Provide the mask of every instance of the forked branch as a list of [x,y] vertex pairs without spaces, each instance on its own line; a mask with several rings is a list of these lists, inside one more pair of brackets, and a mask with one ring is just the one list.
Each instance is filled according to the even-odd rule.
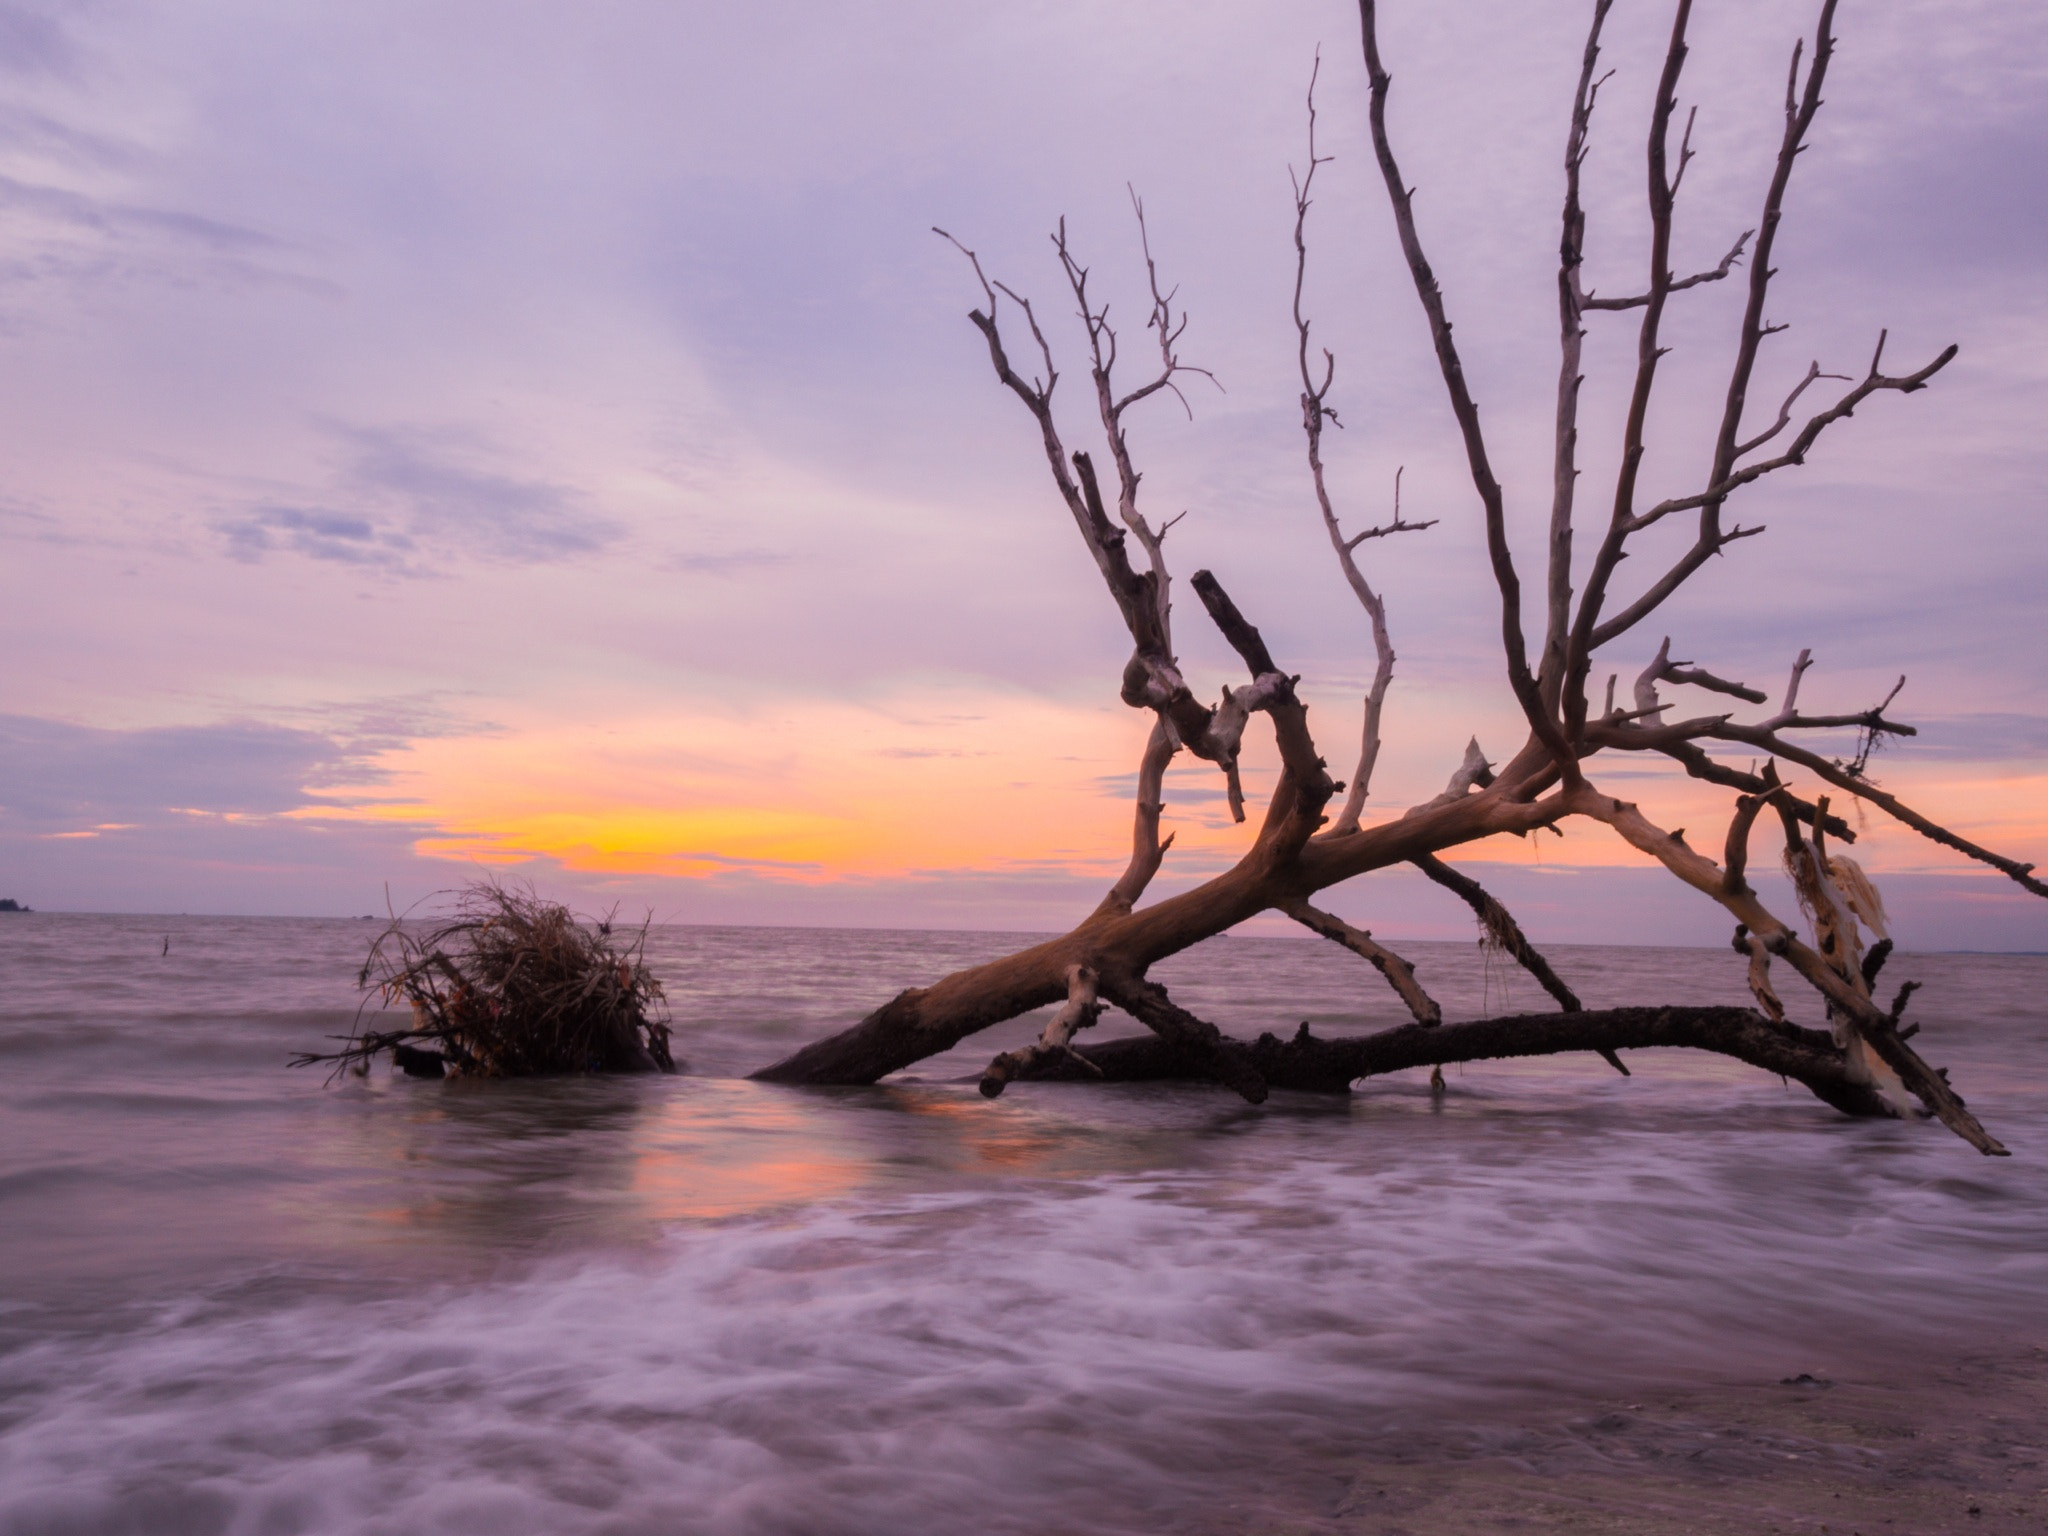
[[1360,757],[1339,815],[1323,835],[1340,836],[1356,831],[1380,751],[1384,707],[1396,660],[1389,633],[1385,605],[1359,567],[1355,553],[1362,543],[1408,531],[1419,531],[1435,525],[1435,520],[1404,522],[1401,510],[1401,470],[1395,473],[1392,520],[1346,538],[1329,494],[1322,454],[1322,429],[1325,421],[1342,426],[1328,400],[1335,369],[1334,354],[1324,348],[1321,378],[1311,365],[1311,324],[1303,309],[1307,264],[1306,225],[1315,173],[1330,158],[1317,155],[1315,89],[1320,67],[1319,50],[1307,95],[1308,159],[1306,171],[1294,180],[1295,212],[1294,240],[1297,257],[1293,302],[1298,364],[1302,385],[1301,405],[1311,484],[1323,524],[1346,582],[1368,616],[1376,657],[1375,673],[1364,702]]

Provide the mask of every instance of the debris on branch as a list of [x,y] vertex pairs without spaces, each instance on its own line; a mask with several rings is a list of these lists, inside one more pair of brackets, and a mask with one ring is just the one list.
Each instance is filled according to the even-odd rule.
[[[1911,1046],[1910,981],[1885,1008],[1873,992],[1892,934],[1874,882],[1836,849],[1856,836],[1828,799],[1842,794],[2048,898],[2034,865],[1978,845],[1881,788],[1869,773],[1873,747],[1915,729],[1889,714],[1905,679],[1871,709],[1813,714],[1799,700],[1814,653],[1801,651],[1775,712],[1763,691],[1660,645],[1620,705],[1613,671],[1596,712],[1588,681],[1623,664],[1612,651],[1723,553],[1765,531],[1729,515],[1801,464],[1862,406],[1924,390],[1957,354],[1952,345],[1902,374],[1884,372],[1884,332],[1860,375],[1828,373],[1814,360],[1758,421],[1748,412],[1766,342],[1785,327],[1766,319],[1788,200],[1834,59],[1835,0],[1819,0],[1811,41],[1792,47],[1778,141],[1752,228],[1711,232],[1719,264],[1675,263],[1693,116],[1678,111],[1692,0],[1673,0],[1644,141],[1649,236],[1646,268],[1608,299],[1585,287],[1589,218],[1580,175],[1603,82],[1602,37],[1613,0],[1592,0],[1563,149],[1554,445],[1545,482],[1519,491],[1502,482],[1453,332],[1452,304],[1429,257],[1421,213],[1396,156],[1388,112],[1395,78],[1380,54],[1377,0],[1360,0],[1362,115],[1463,458],[1499,621],[1501,678],[1527,726],[1522,744],[1496,763],[1471,739],[1443,792],[1420,804],[1367,814],[1396,665],[1385,578],[1367,575],[1360,550],[1442,520],[1404,516],[1396,474],[1391,520],[1340,511],[1324,470],[1338,420],[1336,354],[1310,344],[1308,230],[1317,175],[1319,55],[1309,77],[1307,167],[1293,175],[1295,264],[1291,316],[1308,474],[1303,510],[1320,522],[1342,579],[1363,610],[1376,664],[1363,703],[1359,759],[1347,791],[1327,773],[1294,677],[1209,569],[1189,578],[1206,615],[1251,676],[1206,698],[1175,652],[1165,535],[1175,521],[1147,511],[1126,426],[1130,411],[1205,371],[1181,359],[1189,315],[1160,275],[1142,205],[1133,194],[1157,353],[1137,383],[1118,382],[1118,335],[1063,219],[1051,237],[1060,279],[1078,311],[1096,443],[1077,447],[1054,417],[1055,347],[1031,302],[958,240],[981,299],[971,313],[998,382],[1027,409],[1054,485],[1133,643],[1116,691],[1144,720],[1129,865],[1096,907],[1067,934],[902,992],[856,1024],[756,1073],[783,1083],[867,1084],[1030,1010],[1063,1004],[1034,1045],[996,1057],[981,1080],[991,1099],[1018,1081],[1186,1079],[1223,1085],[1255,1104],[1273,1089],[1340,1091],[1363,1076],[1474,1060],[1587,1051],[1622,1069],[1620,1051],[1680,1047],[1715,1051],[1804,1084],[1824,1103],[1851,1115],[1929,1115],[1988,1156],[2005,1150]],[[1600,823],[1735,920],[1735,949],[1758,1009],[1690,1006],[1594,1010],[1565,984],[1498,900],[1444,858],[1504,832],[1526,837],[1570,818]],[[1147,974],[1160,961],[1268,911],[1282,913],[1362,958],[1394,986],[1416,1023],[1358,1039],[1234,1039],[1175,1003]],[[1448,1025],[1406,959],[1313,900],[1322,890],[1410,863],[1470,905],[1488,938],[1535,976],[1561,1010]],[[1238,763],[1245,733],[1264,715],[1282,765],[1267,806],[1233,867],[1149,906],[1144,895],[1169,856],[1165,770],[1183,748],[1220,769],[1234,822],[1248,821]],[[1726,296],[1730,336],[1722,402],[1699,434],[1712,448],[1694,476],[1653,500],[1650,425],[1670,412],[1658,396],[1670,312]],[[1592,781],[1604,754],[1655,754],[1734,798],[1721,863]],[[1581,463],[1579,428],[1589,325],[1634,327],[1619,419],[1592,440],[1619,444],[1605,471]],[[1754,823],[1774,812],[1812,941],[1766,907],[1746,878]],[[1645,550],[1638,536],[1680,513],[1697,516],[1696,533],[1631,596],[1618,590]],[[1522,497],[1544,515],[1540,650],[1527,635],[1516,545],[1536,546]],[[1076,1038],[1111,1003],[1147,1025],[1151,1037],[1078,1046]],[[1579,486],[1605,482],[1590,550],[1574,552]],[[1810,987],[1825,1030],[1797,1024],[1780,982],[1787,970]],[[1849,761],[1828,755],[1809,733],[1855,729],[1860,738]],[[1715,695],[1715,712],[1682,718],[1679,688]],[[1034,357],[1020,373],[1008,346],[1021,330]],[[1825,380],[1844,387],[1827,403],[1801,405]],[[1115,487],[1093,466],[1106,451]]]
[[341,1051],[300,1054],[292,1065],[329,1064],[366,1072],[371,1059],[388,1051],[408,1075],[503,1078],[584,1073],[675,1072],[662,987],[643,963],[645,925],[621,937],[610,919],[580,921],[567,907],[542,900],[530,889],[484,881],[458,891],[450,918],[427,926],[396,918],[373,942],[357,979],[368,1006],[409,1008],[411,1024],[398,1029],[369,1028],[378,1015],[362,1013]]

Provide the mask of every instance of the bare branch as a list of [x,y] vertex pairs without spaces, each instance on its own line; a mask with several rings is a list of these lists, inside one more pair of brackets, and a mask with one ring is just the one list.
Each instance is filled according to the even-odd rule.
[[1806,389],[1821,378],[1853,383],[1846,375],[1823,374],[1817,359],[1810,363],[1808,371],[1787,395],[1773,424],[1758,435],[1736,446],[1735,456],[1740,458],[1774,438],[1789,425],[1793,406]]
[[1194,415],[1185,398],[1173,384],[1174,377],[1185,372],[1204,377],[1221,392],[1222,387],[1210,370],[1180,362],[1175,347],[1187,324],[1186,311],[1176,322],[1170,304],[1178,289],[1161,294],[1156,262],[1149,248],[1149,234],[1142,201],[1127,182],[1127,190],[1138,226],[1152,304],[1147,324],[1156,333],[1161,356],[1161,371],[1151,381],[1117,400],[1113,412],[1119,420],[1127,408],[1162,389],[1171,389],[1181,401],[1191,421]]
[[[1743,233],[1715,267],[1671,282],[1665,286],[1665,293],[1674,293],[1726,278],[1732,271],[1755,232],[1753,229]],[[1619,299],[1606,299],[1589,296],[1583,301],[1582,308],[1587,310],[1620,311],[1647,306],[1651,296],[1646,293]],[[1672,191],[1676,194],[1675,180]]]
[[1161,370],[1146,383],[1119,397],[1113,381],[1118,335],[1109,322],[1107,305],[1095,306],[1088,295],[1089,272],[1073,255],[1062,219],[1051,238],[1085,328],[1090,348],[1090,370],[1100,419],[1118,481],[1117,513],[1120,521],[1139,539],[1154,578],[1154,597],[1167,650],[1171,655],[1170,579],[1161,548],[1164,530],[1154,530],[1138,509],[1137,499],[1141,476],[1131,459],[1122,419],[1128,408],[1163,390],[1171,390],[1193,414],[1174,382],[1179,373],[1197,373],[1216,381],[1208,371],[1180,362],[1175,346],[1186,325],[1185,312],[1177,322],[1172,307],[1173,292],[1161,292],[1142,202],[1130,188],[1153,303],[1146,325],[1157,334]]
[[[1755,820],[1769,800],[1770,792],[1759,795],[1746,795],[1738,798],[1736,810],[1731,820],[1725,842],[1723,889],[1731,894],[1747,890],[1746,875],[1749,836]],[[1767,764],[1767,774],[1775,780],[1775,769]]]
[[1159,833],[1163,804],[1164,773],[1181,745],[1167,717],[1156,717],[1141,763],[1137,782],[1132,855],[1126,870],[1098,909],[1098,914],[1130,912],[1157,872],[1174,839],[1171,834],[1162,840]]
[[1605,795],[1583,782],[1564,796],[1572,811],[1607,823],[1640,850],[1651,855],[1685,882],[1723,905],[1778,955],[1786,959],[1833,1005],[1854,1022],[1861,1037],[1944,1124],[1987,1155],[2007,1155],[2007,1150],[1984,1130],[1946,1083],[1899,1039],[1897,1029],[1855,983],[1839,974],[1822,955],[1799,940],[1790,927],[1767,911],[1752,892],[1728,890],[1722,869],[1674,836],[1652,825],[1635,806]]
[[1320,811],[1336,788],[1307,728],[1306,709],[1294,695],[1294,679],[1279,671],[1257,629],[1246,621],[1213,575],[1204,569],[1190,579],[1217,629],[1239,654],[1254,677],[1253,690],[1227,697],[1226,704],[1255,692],[1258,696],[1246,709],[1262,709],[1271,715],[1283,765],[1282,784],[1276,789],[1262,837],[1307,838],[1321,822]]
[[[1675,184],[1667,167],[1668,137],[1678,82],[1687,53],[1685,38],[1692,0],[1678,0],[1651,116],[1647,150],[1648,198],[1651,228],[1649,280],[1638,337],[1636,371],[1630,394],[1608,528],[1592,562],[1567,645],[1562,696],[1567,737],[1576,741],[1583,732],[1586,713],[1584,686],[1596,642],[1592,636],[1609,582],[1622,557],[1635,507],[1637,485],[1645,449],[1645,433],[1658,364],[1665,353],[1660,340],[1663,312],[1673,279],[1669,266]],[[1689,149],[1681,145],[1681,165]]]
[[1376,30],[1376,0],[1360,0],[1361,28],[1370,88],[1369,118],[1376,155],[1393,210],[1399,240],[1430,329],[1441,373],[1466,451],[1469,471],[1483,508],[1489,556],[1501,600],[1503,650],[1510,684],[1532,729],[1568,780],[1576,777],[1578,763],[1543,698],[1529,666],[1521,617],[1520,585],[1507,540],[1503,492],[1492,470],[1475,402],[1470,394],[1438,284],[1419,240],[1410,192],[1395,160],[1386,125],[1386,103],[1391,80],[1380,59]]
[[1268,1095],[1267,1085],[1240,1044],[1226,1038],[1216,1026],[1186,1011],[1172,1001],[1165,988],[1145,978],[1111,970],[1099,975],[1100,992],[1183,1053],[1200,1063],[1206,1075],[1234,1091],[1251,1104],[1262,1103]]
[[1046,1025],[1037,1043],[997,1056],[984,1071],[978,1089],[987,1099],[998,1097],[1010,1080],[1029,1075],[1053,1063],[1074,1063],[1082,1070],[1100,1078],[1102,1072],[1070,1048],[1076,1032],[1094,1026],[1105,1006],[1097,997],[1097,976],[1093,968],[1077,963],[1067,969],[1068,1001]]
[[[1831,407],[1810,418],[1784,454],[1730,471],[1712,482],[1706,491],[1657,503],[1634,520],[1630,533],[1648,527],[1673,512],[1719,507],[1733,492],[1776,470],[1802,464],[1808,451],[1827,427],[1854,414],[1855,407],[1878,391],[1916,392],[1957,355],[1959,349],[1952,344],[1919,370],[1903,376],[1868,375]],[[1600,626],[1603,638],[1622,620],[1618,618]],[[1736,535],[1723,533],[1718,536],[1722,545]],[[1777,435],[1775,427],[1765,437]],[[1663,591],[1663,583],[1652,591]]]
[[1771,951],[1762,939],[1748,932],[1746,925],[1738,924],[1735,931],[1734,949],[1748,958],[1747,985],[1768,1017],[1781,1025],[1787,1022],[1785,1008],[1772,985],[1769,972]]
[[1498,782],[1491,764],[1475,738],[1470,738],[1459,765],[1448,779],[1445,789],[1430,800],[1409,808],[1401,819],[1406,821],[1470,799],[1475,789],[1488,790]]
[[[1539,1056],[1574,1050],[1688,1048],[1714,1051],[1801,1083],[1825,1103],[1851,1115],[1883,1115],[1886,1106],[1856,1077],[1828,1034],[1774,1021],[1749,1009],[1721,1007],[1657,1007],[1503,1017],[1432,1027],[1410,1024],[1364,1036],[1320,1040],[1304,1028],[1285,1041],[1268,1033],[1247,1048],[1252,1062],[1273,1086],[1308,1092],[1343,1093],[1357,1079],[1459,1062]],[[1153,1036],[1102,1042],[1081,1048],[1095,1072],[1111,1083],[1206,1078],[1200,1065]],[[1081,1079],[1081,1070],[1055,1066],[1039,1075]]]
[[1361,543],[1404,531],[1417,531],[1434,525],[1434,520],[1411,524],[1402,520],[1400,500],[1401,470],[1396,470],[1393,522],[1345,538],[1328,492],[1321,450],[1323,422],[1337,420],[1326,400],[1335,369],[1334,356],[1325,349],[1322,376],[1318,383],[1310,362],[1310,324],[1303,307],[1307,257],[1305,230],[1316,169],[1329,160],[1316,154],[1314,89],[1320,66],[1319,49],[1307,95],[1309,129],[1307,170],[1294,181],[1296,218],[1294,232],[1297,261],[1293,306],[1302,389],[1301,402],[1311,483],[1323,524],[1348,585],[1367,613],[1375,648],[1376,671],[1365,700],[1360,756],[1343,808],[1325,835],[1346,835],[1357,828],[1379,752],[1383,710],[1396,659],[1388,630],[1384,601],[1371,586],[1356,562],[1355,551]]
[[[2035,895],[2048,897],[2048,885],[2032,876],[2035,865],[2006,857],[1964,838],[1914,810],[1864,777],[1850,774],[1844,768],[1765,729],[1726,722],[1709,734],[1720,739],[1742,742],[1776,754],[1811,771],[1830,784],[1875,805],[1931,841],[1953,849],[2004,874]],[[1839,830],[1831,827],[1830,831],[1839,836]]]
[[[1634,684],[1634,697],[1638,708],[1627,718],[1653,721],[1669,707],[1660,702],[1655,684],[1664,681],[1695,686],[1755,703],[1765,702],[1767,697],[1764,693],[1697,668],[1690,663],[1671,659],[1669,655],[1671,639],[1665,636],[1654,658]],[[1623,721],[1613,711],[1611,679],[1604,723],[1617,724]]]
[[[1821,101],[1821,92],[1833,50],[1832,25],[1836,0],[1823,0],[1812,61],[1802,90],[1799,80],[1800,49],[1795,48],[1788,75],[1783,134],[1764,204],[1734,362],[1705,492],[1661,502],[1631,519],[1625,534],[1647,527],[1676,511],[1698,509],[1701,522],[1694,542],[1684,555],[1619,615],[1600,620],[1606,573],[1601,574],[1598,597],[1591,581],[1574,630],[1574,677],[1582,678],[1592,650],[1625,632],[1655,609],[1709,558],[1749,530],[1722,530],[1720,512],[1732,492],[1775,470],[1799,463],[1824,430],[1878,390],[1916,391],[1956,354],[1953,345],[1916,373],[1890,379],[1878,372],[1882,341],[1867,377],[1831,408],[1811,418],[1783,455],[1736,469],[1742,451],[1741,423],[1761,341],[1775,329],[1764,321],[1764,308],[1772,275],[1771,257],[1792,169]],[[1747,445],[1753,447],[1775,435],[1775,428]]]
[[1663,670],[1662,679],[1675,683],[1694,686],[1713,692],[1735,697],[1753,703],[1766,703],[1767,695],[1743,684],[1724,679],[1686,663],[1672,662]]
[[[1453,892],[1471,908],[1489,939],[1525,969],[1566,1012],[1579,1013],[1584,1007],[1575,992],[1558,977],[1544,956],[1529,941],[1509,911],[1478,882],[1429,854],[1410,861],[1434,882]],[[1624,1076],[1632,1074],[1611,1049],[1599,1049],[1599,1055]]]
[[1581,199],[1580,175],[1599,87],[1605,77],[1596,76],[1600,36],[1613,0],[1597,0],[1582,56],[1564,158],[1565,183],[1557,283],[1561,358],[1557,389],[1551,519],[1548,546],[1546,635],[1539,676],[1539,689],[1547,712],[1556,709],[1566,663],[1571,601],[1573,517],[1577,477],[1576,456],[1584,329],[1581,318],[1587,301],[1582,282],[1586,219]]
[[1659,701],[1655,686],[1664,676],[1669,664],[1670,637],[1666,636],[1650,664],[1638,677],[1632,690],[1636,705],[1635,718],[1653,720],[1666,708]]
[[1442,1023],[1442,1008],[1416,981],[1412,964],[1379,943],[1366,931],[1357,928],[1301,899],[1281,903],[1277,909],[1312,931],[1360,955],[1376,968],[1406,1005],[1418,1024],[1432,1027]]
[[1783,702],[1777,714],[1757,725],[1758,729],[1774,732],[1792,729],[1834,729],[1854,727],[1869,733],[1909,736],[1918,735],[1916,727],[1885,718],[1883,711],[1895,700],[1907,680],[1903,675],[1879,704],[1871,709],[1859,712],[1829,715],[1804,715],[1796,709],[1802,676],[1812,664],[1811,650],[1802,650],[1794,665]]

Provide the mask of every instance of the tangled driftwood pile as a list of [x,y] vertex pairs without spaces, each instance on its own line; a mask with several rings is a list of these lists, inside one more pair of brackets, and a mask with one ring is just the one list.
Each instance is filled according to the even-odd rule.
[[409,1005],[412,1025],[395,1031],[366,1028],[378,1016],[361,1012],[341,1051],[303,1054],[293,1064],[327,1063],[366,1072],[371,1059],[387,1050],[409,1074],[429,1076],[513,1077],[572,1073],[674,1071],[662,988],[643,963],[645,924],[622,942],[609,920],[581,921],[565,906],[542,900],[530,889],[479,881],[456,894],[451,917],[430,926],[395,919],[374,941],[357,980],[366,995],[363,1007]]

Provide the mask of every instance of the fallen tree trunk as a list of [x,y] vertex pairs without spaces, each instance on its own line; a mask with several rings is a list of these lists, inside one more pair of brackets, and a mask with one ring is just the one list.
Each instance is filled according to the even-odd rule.
[[[1358,1080],[1416,1068],[1577,1052],[1595,1053],[1654,1048],[1690,1048],[1718,1053],[1802,1084],[1824,1102],[1848,1115],[1883,1116],[1889,1109],[1827,1032],[1780,1024],[1749,1008],[1670,1006],[1505,1016],[1439,1026],[1409,1024],[1364,1036],[1321,1038],[1304,1025],[1287,1040],[1269,1033],[1242,1047],[1268,1084],[1276,1088],[1317,1093],[1344,1093]],[[1202,1062],[1157,1034],[1104,1041],[1073,1048],[1087,1066],[1057,1061],[1041,1062],[1016,1074],[1017,1081],[1079,1081],[1124,1083],[1203,1079],[1209,1076]]]
[[[1161,283],[1135,195],[1158,371],[1114,384],[1119,338],[1060,222],[1052,243],[1086,339],[1085,371],[1108,468],[1071,446],[1054,411],[1055,351],[1028,297],[990,277],[963,244],[983,305],[971,312],[998,381],[1031,415],[1054,485],[1132,639],[1118,695],[1151,718],[1139,767],[1130,865],[1093,912],[1066,935],[901,993],[856,1024],[754,1074],[790,1084],[870,1084],[1006,1019],[1065,1000],[1037,1044],[996,1057],[980,1081],[990,1098],[1014,1080],[1191,1078],[1222,1083],[1256,1104],[1271,1086],[1332,1093],[1367,1075],[1467,1061],[1589,1050],[1624,1072],[1620,1051],[1666,1047],[1707,1049],[1787,1077],[1847,1114],[1912,1114],[1916,1102],[1984,1154],[2004,1153],[1938,1071],[1910,1050],[1905,990],[1887,1010],[1874,1001],[1858,925],[1884,940],[1881,904],[1861,869],[1825,845],[1855,840],[1850,824],[1778,776],[1779,760],[2048,897],[2032,867],[1963,838],[1875,787],[1867,772],[1873,745],[1914,729],[1886,714],[1905,679],[1870,710],[1813,714],[1798,707],[1811,652],[1801,651],[1777,711],[1748,722],[1726,712],[1678,720],[1659,686],[1694,688],[1760,707],[1766,693],[1674,657],[1668,636],[1620,705],[1613,674],[1597,709],[1589,689],[1599,652],[1631,634],[1734,543],[1764,531],[1723,520],[1738,496],[1804,461],[1831,429],[1880,396],[1919,392],[1956,356],[1954,346],[1902,375],[1883,374],[1884,334],[1859,379],[1810,367],[1764,424],[1746,418],[1763,341],[1785,327],[1767,320],[1775,237],[1833,57],[1835,0],[1820,0],[1810,55],[1794,48],[1779,138],[1756,227],[1736,238],[1718,264],[1680,277],[1672,259],[1676,194],[1692,150],[1678,105],[1692,4],[1677,0],[1651,109],[1647,151],[1649,260],[1640,291],[1595,298],[1584,286],[1586,215],[1580,187],[1611,0],[1593,0],[1566,140],[1557,283],[1560,356],[1542,604],[1527,630],[1508,490],[1498,479],[1449,313],[1387,125],[1392,77],[1379,55],[1376,0],[1359,0],[1369,137],[1475,493],[1499,610],[1505,680],[1527,731],[1521,748],[1497,770],[1473,739],[1440,795],[1370,825],[1361,824],[1395,663],[1385,602],[1357,561],[1361,544],[1433,525],[1404,517],[1396,475],[1391,521],[1348,533],[1323,474],[1335,356],[1312,348],[1304,302],[1310,189],[1320,164],[1312,73],[1307,170],[1295,176],[1295,323],[1310,489],[1342,575],[1368,617],[1378,663],[1365,698],[1359,765],[1333,822],[1322,813],[1340,791],[1317,752],[1295,684],[1208,570],[1189,583],[1251,678],[1209,706],[1194,694],[1174,649],[1166,533],[1142,512],[1125,413],[1201,371],[1176,352],[1188,318]],[[1586,1011],[1496,897],[1440,857],[1505,832],[1528,837],[1568,819],[1603,824],[1730,916],[1750,987],[1767,1011],[1677,1006]],[[1282,912],[1372,963],[1419,1022],[1359,1038],[1236,1041],[1174,1002],[1147,974],[1156,963],[1267,911]],[[1535,977],[1563,1010],[1447,1026],[1406,960],[1310,898],[1361,875],[1411,862],[1472,907],[1487,935]],[[1720,284],[1741,307],[1710,464],[1693,488],[1652,503],[1640,488],[1668,306],[1682,293],[1712,294]],[[1253,714],[1269,718],[1282,767],[1259,831],[1234,867],[1183,893],[1139,907],[1173,840],[1161,832],[1166,767],[1181,749],[1219,768],[1232,819],[1245,820],[1238,750]],[[1598,314],[1635,314],[1638,335],[1608,507],[1594,528],[1574,530],[1584,336]],[[1720,860],[1592,783],[1592,760],[1609,751],[1658,754],[1698,781],[1737,793]],[[1813,943],[1771,910],[1746,878],[1750,831],[1766,807],[1779,818]],[[1642,567],[1630,542],[1670,518],[1697,514],[1698,534],[1632,597],[1613,588]],[[1818,992],[1830,1032],[1789,1024],[1769,971],[1778,960]],[[1079,1047],[1072,1040],[1110,1002],[1141,1020],[1155,1037]],[[1859,731],[1855,758],[1838,763],[1805,732]],[[1848,386],[1795,428],[1795,406],[1823,378]],[[1773,755],[1743,768],[1710,755],[1714,745]],[[1010,341],[1037,354],[1013,365]],[[1599,542],[1574,554],[1575,530]]]

